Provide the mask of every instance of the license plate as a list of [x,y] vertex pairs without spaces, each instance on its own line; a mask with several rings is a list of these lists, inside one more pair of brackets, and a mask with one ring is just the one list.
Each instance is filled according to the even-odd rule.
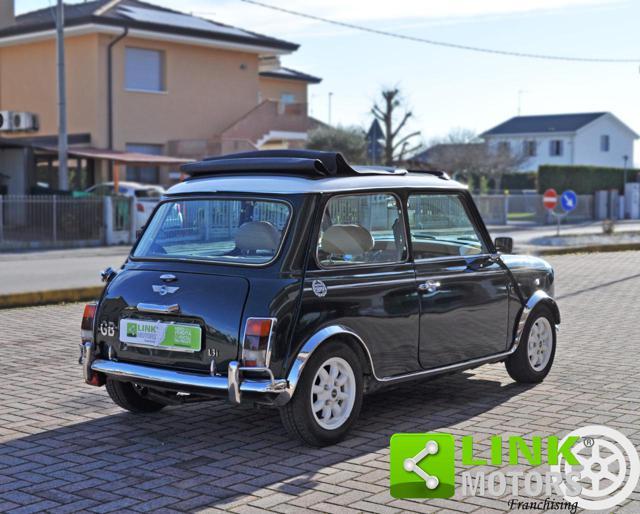
[[197,325],[146,320],[132,319],[122,319],[120,322],[120,341],[133,346],[154,347],[176,351],[196,352],[201,350],[201,327]]

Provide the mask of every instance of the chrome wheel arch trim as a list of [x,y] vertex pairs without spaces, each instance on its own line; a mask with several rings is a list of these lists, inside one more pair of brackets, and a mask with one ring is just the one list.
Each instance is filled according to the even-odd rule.
[[554,315],[555,319],[554,319],[557,331],[557,326],[560,322],[560,316],[557,304],[553,298],[543,290],[537,290],[527,301],[521,312],[517,323],[513,345],[511,351],[514,353],[521,341],[525,326],[532,311],[540,304],[544,304],[549,305]]
[[373,362],[369,350],[363,340],[359,335],[349,328],[341,325],[331,325],[321,329],[308,338],[301,349],[298,353],[289,373],[287,377],[287,381],[288,385],[286,393],[279,395],[278,400],[278,404],[285,403],[292,397],[301,378],[305,367],[311,355],[321,344],[334,337],[342,335],[353,337],[360,344],[368,359],[374,376],[378,381],[373,366]]

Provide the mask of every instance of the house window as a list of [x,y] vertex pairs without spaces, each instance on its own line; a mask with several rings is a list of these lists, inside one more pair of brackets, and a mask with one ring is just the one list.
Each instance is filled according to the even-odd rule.
[[533,157],[537,155],[537,145],[536,141],[532,140],[527,140],[523,141],[523,152],[524,156],[529,157]]
[[283,104],[288,104],[295,103],[295,95],[292,93],[282,93],[280,97],[280,102]]
[[610,148],[610,136],[608,135],[601,135],[600,140],[600,150],[603,152],[609,152]]
[[563,154],[563,141],[561,140],[551,140],[550,143],[550,151],[549,151],[551,156],[562,156]]
[[125,88],[129,90],[155,92],[160,92],[165,91],[164,52],[150,49],[135,48],[127,47],[125,50]]
[[[158,184],[159,182],[159,166],[127,166],[126,171],[126,180],[143,183]],[[162,155],[163,147],[162,145],[150,144],[126,144],[126,151],[131,152],[153,155]]]
[[500,142],[499,142],[497,147],[500,154],[501,153],[506,153],[510,152],[510,142],[508,141],[502,141]]

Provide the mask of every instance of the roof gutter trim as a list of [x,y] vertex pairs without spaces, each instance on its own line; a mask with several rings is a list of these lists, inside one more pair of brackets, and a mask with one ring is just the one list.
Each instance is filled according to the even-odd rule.
[[[273,47],[265,45],[256,45],[248,43],[240,43],[222,40],[176,34],[172,34],[165,32],[142,29],[130,28],[129,36],[152,40],[162,41],[229,50],[269,55],[283,55],[292,53],[295,49],[286,49]],[[66,37],[83,35],[92,33],[121,34],[124,24],[94,23],[82,23],[84,24],[66,26],[64,32]],[[0,37],[0,47],[9,46],[55,38],[55,28],[51,28],[34,32],[21,33]]]
[[[55,38],[55,28],[49,29],[0,37],[0,47],[9,46]],[[97,32],[111,34],[119,34],[123,31],[116,26],[89,23],[75,26],[66,26],[64,30],[65,37],[72,36],[77,36]]]

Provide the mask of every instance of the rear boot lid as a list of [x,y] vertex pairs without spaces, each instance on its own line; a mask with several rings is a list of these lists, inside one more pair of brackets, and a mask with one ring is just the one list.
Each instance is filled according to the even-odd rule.
[[210,372],[213,360],[216,371],[226,371],[229,362],[238,358],[241,319],[249,287],[248,281],[242,277],[225,275],[128,269],[118,274],[109,285],[99,306],[96,318],[96,336],[98,343],[104,345],[103,352],[108,352],[110,346],[112,358],[124,361],[162,367],[195,371]]

